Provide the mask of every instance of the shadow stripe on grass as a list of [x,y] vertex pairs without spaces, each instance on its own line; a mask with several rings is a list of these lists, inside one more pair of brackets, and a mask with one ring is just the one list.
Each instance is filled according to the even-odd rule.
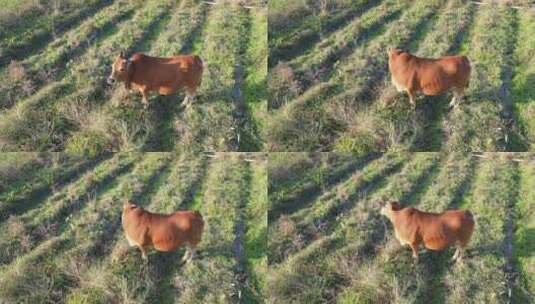
[[371,154],[352,163],[328,176],[321,185],[313,184],[306,186],[296,194],[290,198],[284,200],[279,203],[279,207],[269,210],[268,218],[268,222],[272,222],[282,214],[290,214],[303,207],[308,203],[312,203],[325,189],[333,187],[338,183],[345,179],[356,170],[363,167],[371,161],[381,156],[382,155],[377,153],[375,154]]
[[[328,192],[324,196],[328,197],[326,203],[319,197],[317,210],[311,208],[301,210],[304,214],[299,217],[295,214],[290,216],[290,221],[295,222],[295,230],[299,232],[299,246],[293,249],[291,248],[284,249],[278,246],[274,249],[278,252],[267,251],[271,255],[270,262],[270,266],[284,261],[286,258],[302,248],[307,246],[318,239],[330,234],[340,227],[340,223],[344,222],[350,213],[343,213],[354,208],[365,197],[372,194],[392,175],[398,172],[403,166],[403,162],[408,160],[405,158],[401,158],[393,161],[379,168],[376,175],[375,171],[371,177],[359,178],[353,182],[352,177],[348,183],[340,186],[342,188],[351,187],[350,194],[346,197],[334,197],[336,194]],[[285,234],[278,231],[279,227],[272,223],[270,226],[270,235],[274,235]],[[374,162],[356,174],[366,175],[369,168],[374,166]],[[284,252],[283,257],[276,253],[281,252]],[[283,223],[286,219],[279,218]],[[332,189],[332,192],[340,190],[338,189]],[[376,162],[383,160],[379,159],[374,161]]]
[[273,66],[280,61],[285,61],[293,57],[299,56],[314,46],[316,42],[320,40],[321,36],[337,30],[338,28],[342,27],[351,20],[357,18],[367,11],[375,6],[380,4],[381,1],[368,1],[359,1],[356,5],[344,10],[340,15],[334,14],[331,11],[329,18],[322,22],[321,28],[318,32],[316,29],[304,29],[298,34],[296,38],[287,43],[283,43],[273,48],[270,47],[269,58],[268,57],[269,66]]
[[0,57],[0,68],[7,64],[12,60],[18,60],[34,53],[45,47],[54,37],[54,35],[60,35],[70,29],[75,27],[87,18],[88,19],[100,11],[105,9],[114,2],[110,0],[102,0],[91,6],[83,8],[75,14],[61,21],[57,24],[54,21],[54,33],[47,31],[35,31],[30,39],[21,43],[5,48]]
[[104,154],[81,164],[77,166],[65,173],[55,177],[51,184],[47,184],[33,190],[24,197],[17,199],[6,205],[2,206],[0,213],[0,223],[12,215],[19,215],[32,209],[38,207],[40,203],[44,201],[54,188],[63,186],[75,180],[85,172],[93,168],[103,161],[114,156],[111,154]]
[[[59,221],[64,220],[67,216],[71,217],[79,212],[87,202],[91,199],[91,195],[97,195],[109,189],[112,185],[112,179],[125,174],[133,168],[133,159],[127,162],[119,164],[110,171],[105,174],[103,178],[97,181],[91,180],[85,186],[82,192],[73,197],[68,194],[70,190],[68,189],[63,190],[61,195],[55,195],[49,199],[50,204],[42,206],[29,212],[17,217],[13,217],[13,221],[22,221],[24,224],[24,233],[30,236],[30,246],[26,245],[25,251],[30,250],[42,242],[45,238],[51,236],[47,230],[55,224],[60,224]],[[9,264],[15,256],[4,253],[8,256],[0,256],[0,264]],[[14,239],[8,244],[1,244],[7,247],[18,245],[22,241],[18,239]],[[79,178],[86,180],[92,177],[92,171]],[[77,186],[77,182],[63,188],[69,188]],[[99,166],[106,166],[111,165],[103,161]],[[64,225],[60,225],[60,231],[63,231]],[[63,204],[61,201],[67,201]],[[11,217],[7,223],[12,220]],[[95,169],[97,171],[98,165]]]
[[[31,98],[30,94],[35,94],[40,92],[48,84],[53,80],[58,81],[66,76],[66,73],[69,69],[69,61],[82,56],[89,48],[110,36],[113,32],[112,29],[133,15],[134,11],[134,7],[128,6],[124,8],[118,8],[108,21],[108,16],[104,17],[105,23],[98,23],[95,27],[94,22],[86,21],[80,26],[90,29],[80,37],[73,37],[63,36],[65,41],[53,42],[44,50],[43,54],[37,54],[24,60],[22,66],[27,67],[26,74],[26,83],[30,83],[33,88],[30,92],[21,88],[21,83],[12,87],[2,88],[0,94],[6,98],[2,103],[2,107],[7,109],[27,98]],[[53,76],[48,75],[44,78],[40,72],[45,71]],[[73,46],[71,40],[77,41]],[[9,99],[15,100],[9,103]],[[3,70],[3,74],[8,73]],[[50,55],[49,52],[55,52]],[[59,69],[59,72],[53,72]],[[50,51],[46,52],[49,48]]]

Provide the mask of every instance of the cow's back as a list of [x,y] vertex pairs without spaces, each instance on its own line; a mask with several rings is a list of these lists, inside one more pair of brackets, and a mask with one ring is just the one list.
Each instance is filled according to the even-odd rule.
[[473,232],[475,226],[475,222],[473,216],[470,211],[456,210],[445,211],[441,216],[441,219],[445,226],[446,224],[450,230],[455,232],[456,238],[463,242],[468,242]]
[[168,215],[155,215],[152,220],[151,225],[151,231],[150,235],[153,245],[157,250],[164,251],[171,251],[182,245],[188,245],[196,246],[201,240],[204,224],[201,217],[196,212],[186,211],[181,211]]
[[173,94],[184,86],[189,87],[197,87],[200,83],[202,76],[203,64],[199,57],[195,55],[182,55],[165,58],[153,57],[140,54],[135,54],[132,58],[135,69],[133,79],[134,84],[145,86],[151,91],[156,91],[164,95]]
[[413,91],[420,91],[426,95],[436,95],[440,94],[451,87],[464,88],[468,86],[470,75],[470,65],[467,56],[446,56],[438,59],[422,58],[407,53],[403,53],[389,60],[389,68],[392,75],[392,80],[398,89],[409,89]]
[[473,218],[468,211],[446,211],[439,214],[421,212],[418,214],[419,220],[418,219],[419,230],[425,247],[432,250],[443,250],[450,246],[454,245],[457,241],[466,242],[470,239],[474,226]]

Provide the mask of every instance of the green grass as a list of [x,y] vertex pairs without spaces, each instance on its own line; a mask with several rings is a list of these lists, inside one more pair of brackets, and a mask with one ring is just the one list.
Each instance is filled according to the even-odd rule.
[[510,283],[504,270],[507,260],[504,250],[506,240],[505,236],[506,222],[512,217],[511,209],[514,204],[517,193],[517,182],[518,174],[516,165],[506,159],[506,155],[490,154],[484,154],[490,159],[483,159],[478,167],[471,191],[465,195],[459,208],[468,209],[474,214],[476,223],[475,230],[468,248],[468,254],[462,263],[458,263],[450,268],[445,278],[446,285],[448,289],[445,299],[446,303],[462,303],[469,299],[469,303],[502,303],[506,300]]
[[[2,285],[7,287],[1,290],[1,296],[9,301],[53,301],[64,300],[68,289],[76,286],[81,278],[77,272],[83,265],[86,258],[89,263],[93,255],[106,251],[111,244],[108,243],[115,233],[119,223],[121,202],[125,198],[134,198],[138,196],[145,190],[142,185],[147,182],[160,171],[166,159],[165,155],[154,154],[146,156],[144,160],[138,163],[132,173],[113,181],[113,186],[107,191],[97,196],[78,213],[58,226],[58,241],[61,246],[58,250],[50,250],[40,256],[40,262],[32,265],[41,264],[34,271],[1,276]],[[22,263],[22,267],[31,267],[32,259],[28,260],[23,256],[19,256],[14,263]],[[39,248],[48,242],[48,240],[29,253],[31,257],[35,251],[39,252]],[[24,291],[30,284],[34,284],[31,292]],[[8,264],[7,271],[13,267]]]
[[509,143],[505,143],[505,134],[510,132],[504,130],[502,117],[510,117],[511,108],[510,91],[510,80],[505,71],[512,62],[511,50],[515,42],[516,12],[509,8],[488,6],[480,8],[476,13],[474,27],[471,32],[470,47],[466,55],[471,59],[472,72],[466,103],[456,109],[449,115],[449,119],[444,128],[447,140],[445,149],[459,151],[501,151],[507,149]]
[[[1,113],[0,150],[5,151],[64,151],[93,155],[101,151],[130,151],[134,150],[157,151],[170,151],[178,147],[192,151],[211,150],[232,150],[257,151],[262,149],[266,98],[262,84],[265,79],[266,41],[257,40],[267,32],[267,19],[265,9],[261,5],[253,12],[230,3],[213,6],[194,0],[170,1],[138,1],[116,2],[86,18],[78,25],[60,35],[51,44],[43,45],[40,53],[25,57],[20,63],[14,63],[0,72],[7,80],[0,86],[0,95],[3,109]],[[205,62],[205,71],[199,97],[196,104],[184,111],[179,106],[184,94],[152,98],[150,110],[142,110],[137,93],[128,93],[120,87],[115,90],[106,86],[104,80],[110,70],[110,63],[120,50],[148,52],[152,55],[165,56],[193,53],[201,56]]]
[[311,200],[324,190],[333,187],[347,176],[369,161],[367,158],[357,159],[352,159],[351,155],[326,155],[320,158],[321,162],[311,170],[304,179],[300,179],[284,188],[281,188],[277,191],[270,191],[270,198],[269,219],[275,219],[282,213],[290,213],[312,202]]
[[268,179],[266,164],[267,159],[263,155],[251,163],[251,174],[250,178],[251,182],[249,203],[245,206],[246,210],[247,223],[246,232],[244,238],[245,254],[249,271],[250,281],[255,287],[250,288],[259,294],[252,295],[251,300],[255,300],[258,302],[262,302],[264,292],[265,277],[268,269],[266,249],[267,243],[267,225],[268,197],[267,185]]
[[[277,222],[269,222],[268,243],[269,267],[266,284],[266,294],[270,303],[308,302],[313,303],[485,303],[528,302],[531,283],[530,270],[533,266],[529,252],[530,207],[526,202],[530,201],[531,155],[487,153],[480,157],[463,153],[442,154],[434,153],[413,153],[409,154],[388,154],[370,163],[359,172],[341,182],[338,188],[324,191],[314,204],[289,215],[282,215]],[[452,263],[453,248],[442,252],[420,251],[420,263],[414,265],[409,248],[399,246],[389,223],[379,215],[379,210],[388,200],[399,200],[404,206],[409,205],[425,211],[438,212],[448,209],[469,209],[475,216],[476,228],[463,262]],[[402,169],[383,176],[389,167],[395,167],[399,161],[403,164]],[[371,188],[364,186],[371,179],[375,185]],[[329,212],[333,206],[344,212]],[[284,161],[280,158],[277,165],[283,167]],[[295,159],[289,159],[288,165],[296,163]],[[308,171],[300,170],[300,174],[307,175]],[[506,296],[512,291],[512,299]]]
[[[303,53],[324,35],[325,35],[355,18],[372,6],[377,4],[377,2],[362,0],[356,1],[335,1],[324,7],[319,3],[310,2],[305,8],[307,13],[300,23],[292,23],[298,26],[294,28],[286,26],[279,31],[270,31],[269,47],[270,51],[269,60],[269,65],[271,66],[285,60],[296,53]],[[282,14],[288,14],[291,6],[286,8]],[[276,25],[278,20],[273,20]]]
[[203,74],[203,79],[199,92],[200,96],[194,107],[189,107],[172,121],[179,136],[174,144],[193,149],[201,147],[205,150],[214,151],[232,151],[241,150],[242,140],[255,137],[254,132],[246,122],[247,115],[242,111],[244,99],[240,88],[242,80],[238,74],[237,69],[244,73],[244,59],[242,59],[247,40],[247,36],[249,25],[249,17],[246,11],[238,6],[230,4],[222,4],[210,8],[206,16],[207,23],[203,30],[202,57],[206,64]]
[[[515,208],[516,213],[513,250],[515,261],[520,278],[518,279],[517,284],[513,293],[513,302],[529,302],[528,298],[535,294],[535,258],[533,254],[535,251],[535,217],[534,209],[535,193],[532,186],[535,181],[535,168],[528,163],[521,166],[520,173],[520,185],[518,199]],[[532,153],[526,155],[533,157]]]
[[[418,154],[404,165],[402,171],[380,181],[376,190],[368,192],[364,191],[361,198],[355,207],[336,217],[331,218],[330,221],[336,221],[333,230],[326,229],[327,234],[320,233],[313,238],[314,241],[294,254],[286,258],[285,261],[270,268],[267,281],[267,292],[269,301],[276,303],[285,303],[290,301],[318,303],[325,301],[334,301],[346,287],[350,286],[354,278],[359,273],[356,269],[358,261],[369,254],[371,242],[380,236],[373,231],[381,227],[378,215],[378,210],[385,200],[398,199],[403,202],[411,199],[420,183],[427,178],[439,156],[435,154]],[[278,222],[270,225],[283,225],[287,227],[280,232],[300,234],[301,231],[292,232],[291,223],[282,218]],[[284,238],[284,234],[270,234],[270,243],[278,238]]]
[[267,31],[268,24],[267,19],[267,10],[264,8],[250,11],[251,20],[250,29],[250,34],[247,47],[247,62],[243,87],[243,91],[247,113],[251,120],[252,127],[256,136],[251,143],[245,143],[249,151],[259,151],[264,150],[264,140],[267,133],[266,122],[268,118],[267,107],[268,96],[266,91],[268,46]]
[[1,264],[5,264],[14,259],[17,255],[21,255],[31,250],[46,238],[50,234],[54,234],[58,223],[77,214],[78,211],[94,197],[108,189],[110,185],[110,181],[126,173],[131,169],[133,159],[122,155],[118,155],[115,157],[104,161],[91,170],[86,172],[76,180],[66,185],[48,197],[45,201],[41,203],[33,209],[18,216],[12,215],[2,226],[8,233],[0,238],[0,243],[4,250],[1,253],[0,257]]
[[[238,247],[243,246],[243,242],[236,233],[237,225],[242,213],[241,208],[247,205],[248,182],[246,178],[248,165],[235,154],[218,154],[221,158],[214,161],[210,168],[203,188],[204,192],[200,209],[206,223],[202,242],[199,248],[202,252],[203,258],[185,266],[180,275],[176,277],[178,291],[181,295],[180,301],[188,303],[209,302],[229,303],[240,300],[239,296],[245,296],[258,294],[245,274],[247,268],[236,251]],[[238,283],[238,277],[245,276],[245,282]],[[245,269],[244,274],[239,271]]]
[[[518,131],[523,138],[517,140],[531,151],[535,146],[535,121],[534,116],[535,106],[535,65],[532,51],[532,47],[535,42],[535,19],[531,13],[527,12],[520,12],[518,26],[519,32],[515,47],[514,60],[515,64],[514,69],[514,75],[512,81],[512,96],[514,104],[513,108],[515,116],[518,121]],[[518,145],[519,143],[512,142],[513,145]]]
[[30,183],[26,182],[14,183],[13,188],[2,195],[2,204],[0,207],[0,220],[5,220],[8,216],[19,214],[33,208],[34,205],[27,203],[27,201],[41,201],[45,198],[47,194],[53,193],[70,181],[81,175],[85,171],[90,169],[103,160],[103,157],[97,157],[88,160],[78,157],[63,159],[59,156],[51,160],[52,167],[45,170],[40,171]]
[[270,239],[268,251],[271,265],[284,261],[286,257],[308,245],[320,235],[324,235],[340,227],[337,223],[329,221],[330,218],[336,218],[345,216],[346,212],[354,208],[365,195],[369,195],[375,190],[391,175],[395,174],[402,167],[402,163],[407,160],[407,155],[391,153],[385,155],[378,159],[371,162],[364,167],[356,171],[342,183],[323,192],[310,206],[302,208],[293,214],[281,216],[277,222],[270,223]]
[[[430,1],[414,3],[410,8],[405,10],[400,18],[392,23],[388,31],[374,38],[358,48],[354,49],[352,54],[332,66],[337,72],[335,76],[328,81],[319,84],[319,93],[307,93],[273,113],[269,126],[271,132],[267,140],[270,149],[275,151],[286,150],[316,150],[331,149],[356,152],[362,155],[371,152],[370,146],[379,146],[372,151],[380,151],[383,143],[376,143],[381,139],[376,139],[378,134],[361,134],[357,137],[343,138],[338,138],[337,133],[355,124],[372,125],[371,118],[365,113],[358,117],[352,118],[362,105],[358,102],[359,96],[366,99],[366,94],[371,88],[375,80],[382,78],[386,72],[386,56],[379,56],[375,54],[384,54],[384,50],[391,45],[397,45],[402,46],[408,43],[415,34],[417,28],[423,26],[441,5],[442,1]],[[358,143],[354,138],[364,139]],[[393,130],[400,134],[404,130]],[[337,145],[334,140],[339,140]]]
[[[411,2],[385,0],[369,8],[359,17],[311,42],[301,50],[289,47],[303,35],[302,31],[313,29],[308,20],[316,19],[311,13],[316,7],[305,1],[295,1],[287,4],[287,10],[282,10],[280,4],[273,4],[277,9],[269,14],[275,19],[269,31],[270,58],[279,58],[285,52],[284,62],[270,61],[268,75],[269,112],[267,142],[267,149],[271,151],[327,151],[350,152],[360,155],[387,150],[436,151],[527,151],[532,142],[531,137],[530,78],[532,65],[527,46],[531,44],[532,14],[500,4],[476,5],[459,0],[415,1]],[[451,92],[435,96],[419,97],[417,110],[409,109],[406,93],[397,93],[389,83],[386,50],[391,46],[401,47],[419,56],[432,57],[461,54],[467,55],[472,64],[472,77],[465,102],[453,110],[448,108]],[[336,12],[324,17],[333,23],[338,17]],[[511,130],[506,127],[509,119],[514,119]],[[342,7],[346,14],[351,9]],[[293,16],[283,21],[282,16]]]
[[[63,34],[44,48],[37,54],[25,58],[20,63],[23,69],[22,77],[20,76],[14,77],[10,68],[6,68],[1,72],[7,81],[0,89],[0,95],[3,101],[0,106],[7,109],[16,103],[20,103],[26,97],[30,96],[34,91],[40,89],[52,81],[61,79],[70,67],[69,60],[74,60],[84,53],[89,46],[99,42],[112,33],[111,29],[127,17],[133,13],[134,6],[114,4],[101,11],[84,21],[77,27]],[[23,89],[27,85],[33,86],[33,90]],[[53,73],[53,69],[59,69]]]

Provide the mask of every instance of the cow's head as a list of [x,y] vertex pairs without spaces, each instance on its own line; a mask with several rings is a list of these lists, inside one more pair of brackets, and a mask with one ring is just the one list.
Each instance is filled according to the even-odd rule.
[[387,55],[388,53],[389,60],[391,60],[401,54],[405,52],[407,52],[402,49],[394,47],[389,47],[387,50]]
[[123,202],[123,212],[127,212],[133,209],[137,208],[137,206],[133,203],[132,203],[127,199],[126,198]]
[[131,60],[126,57],[124,52],[121,52],[116,58],[112,65],[112,71],[110,75],[107,79],[107,83],[112,86],[116,81],[120,81],[124,82],[127,88],[130,88],[130,84],[131,76],[133,72],[133,64]]
[[398,211],[402,209],[400,204],[398,202],[392,201],[394,202],[389,202],[384,206],[381,208],[380,213],[381,215],[385,216],[390,219],[393,211]]

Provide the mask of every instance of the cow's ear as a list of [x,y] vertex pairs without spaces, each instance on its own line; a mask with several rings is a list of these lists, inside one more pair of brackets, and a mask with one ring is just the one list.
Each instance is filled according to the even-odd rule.
[[121,51],[119,57],[122,59],[126,59],[126,56],[124,51]]

